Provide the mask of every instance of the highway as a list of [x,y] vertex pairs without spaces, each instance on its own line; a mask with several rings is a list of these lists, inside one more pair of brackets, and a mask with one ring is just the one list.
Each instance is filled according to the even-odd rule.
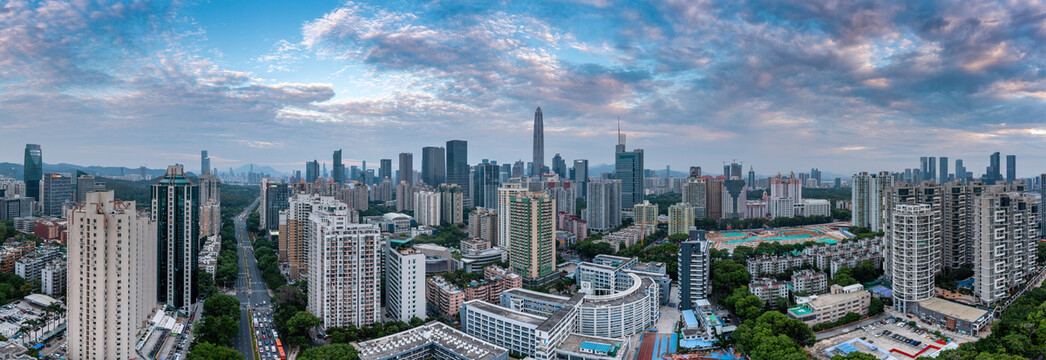
[[243,354],[246,360],[255,360],[254,353],[254,344],[251,340],[252,328],[247,310],[255,306],[263,306],[268,307],[270,297],[253,253],[253,248],[246,231],[246,220],[249,214],[257,207],[261,198],[257,199],[235,218],[235,234],[238,246],[237,253],[241,260],[241,268],[236,283],[236,297],[241,301],[241,316],[239,333],[233,344],[233,348]]

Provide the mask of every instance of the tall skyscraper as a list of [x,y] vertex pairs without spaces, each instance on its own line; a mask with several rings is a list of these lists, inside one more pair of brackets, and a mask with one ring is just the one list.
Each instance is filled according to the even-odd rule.
[[544,155],[543,119],[542,109],[538,107],[535,112],[533,130],[533,158],[531,175],[538,175],[543,174],[545,170]]
[[209,174],[211,169],[210,166],[210,161],[207,150],[202,150],[201,153],[201,170],[200,175]]
[[503,183],[497,192],[498,227],[498,246],[504,249],[508,249],[510,236],[511,224],[511,207],[509,201],[511,197],[524,193],[528,191],[526,184],[518,182]]
[[723,182],[723,187],[722,218],[737,220],[744,219],[746,214],[747,194],[744,181],[737,177]]
[[[693,214],[695,219],[704,219],[707,215],[707,200],[706,193],[708,180],[700,177],[689,177],[682,185],[682,202],[694,209]],[[689,231],[689,226],[686,230]]]
[[265,182],[262,189],[262,195],[264,199],[261,211],[265,211],[267,220],[264,224],[267,231],[279,231],[279,222],[280,212],[288,208],[289,204],[288,200],[290,196],[290,190],[287,183]]
[[323,328],[356,326],[361,327],[381,321],[380,311],[381,255],[382,250],[380,230],[377,224],[352,224],[350,213],[345,204],[336,207],[316,210],[310,216],[311,243],[308,247],[308,311],[320,319]]
[[43,214],[53,216],[62,216],[62,205],[72,199],[72,181],[70,177],[62,174],[52,174],[45,175],[40,183],[42,187],[40,189],[42,210]]
[[939,178],[938,182],[941,184],[945,184],[950,181],[949,176],[949,161],[948,157],[939,157]]
[[705,238],[704,231],[691,227],[689,240],[681,243],[678,258],[678,269],[679,289],[680,309],[685,310],[695,309],[695,301],[707,298],[710,288],[710,265],[711,261],[710,250],[710,244]]
[[319,171],[319,164],[317,160],[310,162],[306,162],[306,174],[305,181],[309,183],[315,183],[320,174]]
[[198,186],[186,176],[182,165],[170,165],[163,176],[152,186],[152,203],[151,220],[157,223],[157,300],[180,310],[184,313],[188,313],[198,294],[196,271],[198,269],[199,249],[198,243],[200,202]]
[[392,179],[392,159],[381,159],[380,162],[379,177],[378,182],[380,183],[384,178]]
[[[467,141],[461,140],[451,140],[446,142],[446,183],[458,185],[460,189],[467,190],[469,187],[469,173],[470,167],[468,161]],[[467,199],[468,194],[464,194]],[[440,184],[436,184],[432,186],[437,186]]]
[[927,180],[933,181],[937,181],[937,176],[936,165],[937,161],[936,157],[929,157],[928,164],[929,165],[928,170],[923,174]]
[[750,171],[749,169],[748,175],[747,188],[750,189],[754,189],[755,187],[755,174],[754,170],[750,165]]
[[40,145],[36,144],[26,144],[24,159],[23,178],[26,188],[26,197],[32,197],[37,203],[41,201],[40,187],[43,176],[42,150]]
[[965,184],[967,181],[966,173],[967,171],[963,163],[963,159],[957,159],[955,162],[955,180]]
[[500,170],[497,164],[491,163],[485,160],[473,168],[470,195],[473,207],[481,207],[491,209],[497,208],[497,190],[500,185]]
[[573,167],[573,180],[575,184],[581,188],[579,194],[582,197],[587,198],[588,194],[589,173],[588,160],[582,159],[574,160]]
[[412,185],[414,181],[413,176],[414,169],[413,168],[413,157],[412,153],[399,153],[399,168],[397,182],[405,182],[409,185]]
[[1016,155],[1006,155],[1006,181],[1012,184],[1017,179],[1016,174]]
[[342,161],[342,150],[340,149],[333,152],[333,173],[332,177],[335,183],[342,186],[345,182],[345,167]]
[[974,270],[973,292],[983,306],[992,306],[1011,295],[1035,273],[1036,255],[1036,245],[1039,239],[1039,215],[1040,199],[1019,189],[1024,184],[1018,181],[1012,184],[988,186],[979,196],[973,196],[970,213],[971,239]]
[[622,221],[621,214],[621,197],[622,181],[614,179],[595,179],[589,183],[589,192],[586,199],[587,203],[587,207],[583,211],[583,217],[588,223],[588,228],[594,230],[603,231],[612,229],[620,225]]
[[644,156],[642,149],[635,149],[632,151],[625,151],[625,134],[620,133],[619,128],[619,142],[616,147],[615,158],[615,178],[622,181],[621,204],[622,209],[631,209],[636,203],[642,203],[644,196],[644,178],[643,174],[644,166]]
[[71,210],[68,237],[68,314],[68,356],[71,360],[94,359],[131,359],[140,358],[136,350],[139,331],[145,327],[149,315],[157,302],[157,283],[153,277],[157,272],[157,223],[139,215],[134,201],[116,201],[113,191],[95,191],[87,194],[84,202]]
[[1000,153],[996,152],[990,155],[990,163],[986,171],[985,177],[986,183],[990,185],[994,184],[998,181],[1002,180],[1001,174]]
[[563,179],[568,179],[567,175],[567,170],[565,161],[558,152],[556,153],[552,160],[552,171],[556,174]]
[[442,147],[424,147],[422,150],[422,180],[430,186],[435,187],[446,182],[446,162],[445,149]]
[[926,175],[929,171],[929,157],[920,157],[920,172],[924,176],[918,179],[919,181],[923,180],[927,180]]
[[556,269],[556,238],[555,233],[556,223],[555,200],[548,198],[544,192],[528,192],[520,194],[515,194],[509,198],[510,208],[508,219],[510,228],[509,237],[509,264],[513,271],[523,276],[525,285],[533,286],[544,286],[558,278],[558,273]]

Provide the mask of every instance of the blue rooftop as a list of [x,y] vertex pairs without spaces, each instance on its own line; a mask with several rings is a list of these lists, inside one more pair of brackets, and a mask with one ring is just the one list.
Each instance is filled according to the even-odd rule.
[[608,344],[596,343],[586,341],[581,343],[580,349],[589,350],[594,352],[603,353],[609,353],[612,347]]
[[683,310],[682,313],[686,326],[696,326],[699,324],[696,315],[695,311],[691,310]]
[[858,351],[858,349],[849,343],[844,343],[837,346],[835,347],[840,351],[841,351],[846,354],[848,354],[852,352]]

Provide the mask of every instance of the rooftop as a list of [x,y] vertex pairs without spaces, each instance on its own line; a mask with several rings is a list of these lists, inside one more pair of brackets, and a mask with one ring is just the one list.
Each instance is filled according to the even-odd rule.
[[617,339],[589,336],[572,333],[565,338],[557,349],[578,354],[585,354],[580,351],[582,348],[600,353],[607,353],[606,357],[617,359],[622,359],[626,353],[622,348],[626,342],[622,339]]
[[548,332],[565,320],[566,318],[582,300],[586,294],[578,292],[564,303],[563,307],[556,311],[541,324],[538,328],[539,331],[544,331]]
[[987,315],[988,311],[983,309],[976,308],[938,298],[932,298],[918,303],[920,307],[952,317],[970,322],[977,322],[982,319]]
[[839,303],[844,302],[848,302],[870,294],[864,290],[845,293],[826,294],[820,295],[806,304],[806,305],[812,309],[819,309]]
[[546,322],[545,318],[510,309],[496,305],[491,304],[481,300],[472,300],[465,302],[466,307],[471,307],[483,311],[501,316],[537,327]]
[[442,323],[438,322],[430,322],[422,326],[377,339],[358,343],[359,359],[378,359],[387,358],[421,348],[428,348],[433,345],[437,345],[465,358],[483,360],[494,359],[506,354],[508,350],[471,336]]

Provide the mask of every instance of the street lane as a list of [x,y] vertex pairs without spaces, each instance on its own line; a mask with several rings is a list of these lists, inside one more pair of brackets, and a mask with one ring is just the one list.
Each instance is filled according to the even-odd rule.
[[237,255],[240,259],[241,267],[235,284],[236,296],[240,302],[241,310],[240,329],[237,337],[234,342],[234,349],[241,353],[248,360],[255,360],[254,353],[254,344],[251,339],[252,328],[250,322],[250,316],[247,310],[254,304],[263,301],[261,296],[256,296],[255,292],[261,292],[267,297],[267,291],[263,283],[259,283],[261,276],[251,250],[251,246],[246,231],[246,220],[249,215],[260,203],[260,198],[258,198],[242,212],[236,216],[234,221],[237,244]]

